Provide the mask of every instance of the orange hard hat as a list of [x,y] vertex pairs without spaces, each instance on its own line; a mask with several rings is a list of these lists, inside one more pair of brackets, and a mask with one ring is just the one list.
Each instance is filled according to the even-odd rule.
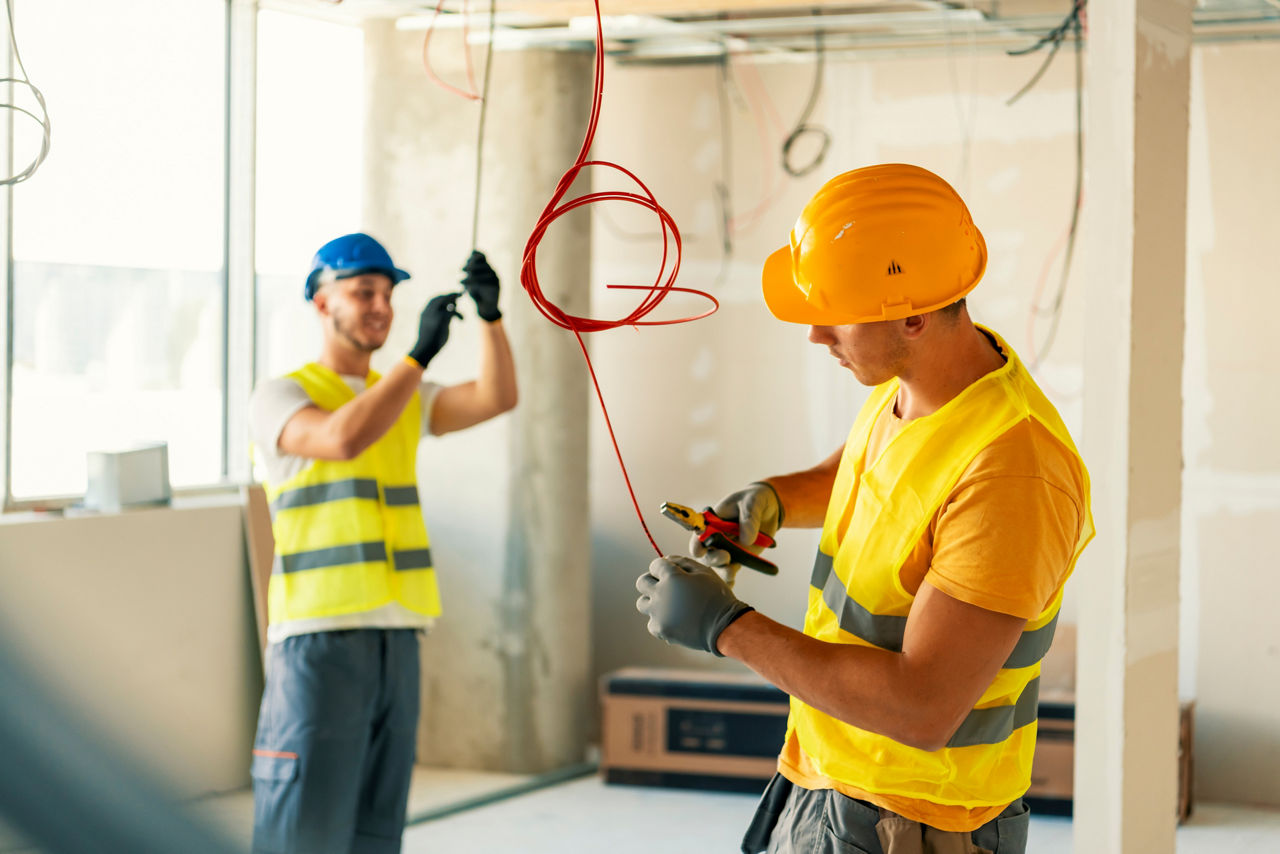
[[987,258],[986,244],[962,199],[946,181],[926,169],[906,164],[883,164],[852,170],[829,180],[806,204],[790,234],[789,245],[769,255],[763,270],[763,294],[770,311],[780,320],[811,325],[839,325],[894,320],[943,308],[967,295],[983,277]]

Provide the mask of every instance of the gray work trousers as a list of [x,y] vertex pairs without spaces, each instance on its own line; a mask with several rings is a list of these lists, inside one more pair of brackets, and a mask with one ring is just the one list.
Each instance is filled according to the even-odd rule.
[[997,817],[970,833],[945,832],[918,823],[829,789],[810,790],[794,784],[778,773],[765,790],[742,845],[743,854],[895,854],[1025,854],[1029,821],[1029,810],[1021,799],[1012,803]]
[[311,633],[290,637],[268,647],[266,680],[252,762],[255,811],[253,854],[399,854],[415,754],[419,699],[418,631],[413,629],[365,629]]

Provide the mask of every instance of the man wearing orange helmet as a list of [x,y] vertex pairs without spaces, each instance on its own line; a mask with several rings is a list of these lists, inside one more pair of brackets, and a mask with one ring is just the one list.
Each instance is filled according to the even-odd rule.
[[985,272],[987,248],[962,199],[942,178],[918,167],[889,163],[855,170],[829,180],[805,206],[788,245],[769,257],[762,276],[765,301],[779,320],[810,325],[809,340],[824,347],[862,384],[874,387],[843,447],[811,469],[756,482],[715,504],[716,514],[738,520],[743,545],[783,527],[822,527],[803,634],[773,621],[733,596],[728,555],[692,544],[695,557],[660,557],[638,581],[638,606],[656,637],[740,660],[791,695],[791,712],[779,764],[743,843],[743,852],[1024,852],[1028,814],[1024,804],[1035,741],[1039,663],[1052,639],[1065,582],[1093,532],[1087,472],[1062,421],[1010,347],[996,333],[972,323],[964,299]]

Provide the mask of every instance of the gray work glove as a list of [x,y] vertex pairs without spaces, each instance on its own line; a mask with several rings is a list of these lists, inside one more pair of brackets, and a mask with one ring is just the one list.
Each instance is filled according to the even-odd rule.
[[638,611],[648,616],[648,630],[654,636],[662,640],[722,656],[716,644],[719,635],[735,619],[753,608],[736,598],[726,582],[711,568],[687,557],[673,556],[652,560],[648,571],[637,580],[636,587],[640,594],[636,606]]
[[[776,492],[768,483],[755,482],[721,499],[712,508],[713,512],[722,519],[739,521],[739,542],[752,553],[759,554],[763,549],[752,545],[760,531],[773,538],[784,519],[784,512]],[[731,588],[741,566],[731,562],[729,552],[721,549],[707,549],[695,534],[691,537],[689,549],[691,556],[716,569]]]

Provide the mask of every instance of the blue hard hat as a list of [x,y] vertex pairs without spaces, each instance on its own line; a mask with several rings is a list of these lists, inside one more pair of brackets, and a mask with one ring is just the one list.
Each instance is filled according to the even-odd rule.
[[307,278],[304,292],[306,300],[311,301],[318,287],[321,274],[331,270],[340,278],[348,278],[368,273],[381,273],[387,275],[394,285],[410,277],[409,273],[396,267],[386,249],[375,239],[365,233],[354,233],[341,236],[323,245],[314,256],[310,273]]

